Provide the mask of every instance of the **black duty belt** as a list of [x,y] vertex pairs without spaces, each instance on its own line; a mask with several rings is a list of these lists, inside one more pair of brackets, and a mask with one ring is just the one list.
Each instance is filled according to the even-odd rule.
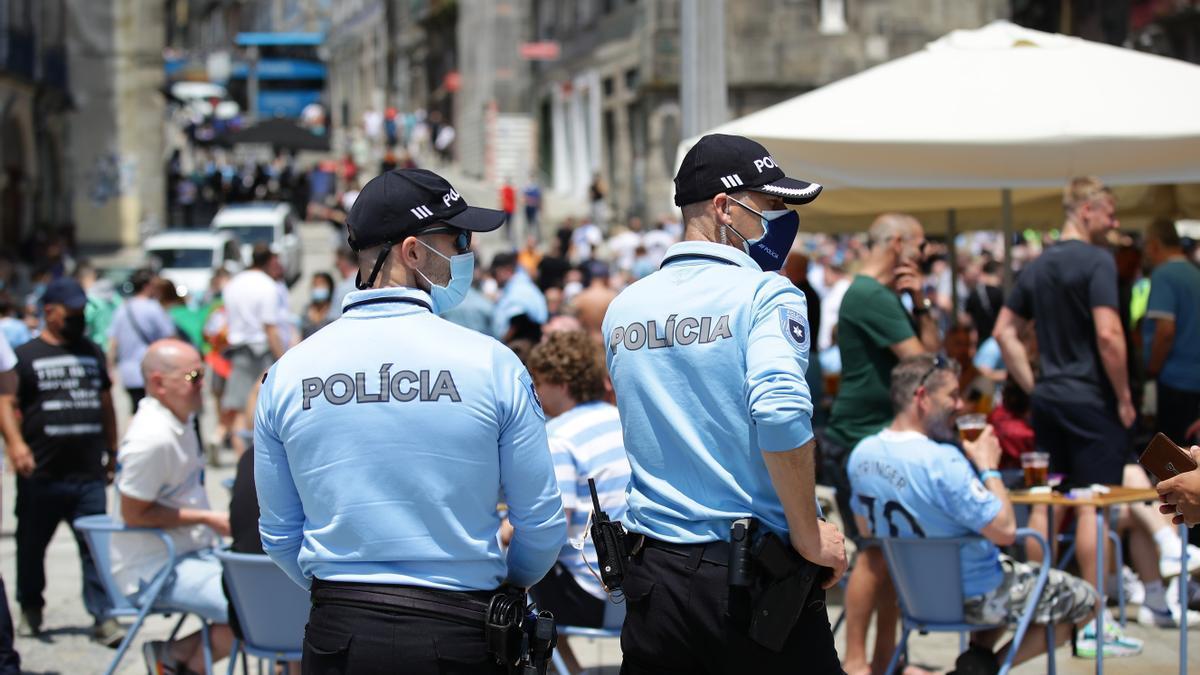
[[328,604],[386,611],[391,610],[401,610],[438,618],[451,619],[469,626],[482,628],[485,623],[489,601],[496,591],[449,591],[409,586],[325,581],[314,579],[311,590],[311,600],[313,604]]
[[697,558],[701,561],[720,566],[728,567],[730,554],[730,543],[725,541],[716,541],[699,544],[680,544],[661,541],[648,537],[644,537],[643,547],[657,549],[673,555],[689,558]]

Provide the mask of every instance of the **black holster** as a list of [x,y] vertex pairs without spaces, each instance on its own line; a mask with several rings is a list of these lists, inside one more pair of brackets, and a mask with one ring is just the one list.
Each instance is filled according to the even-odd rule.
[[824,568],[805,559],[788,544],[772,533],[765,532],[755,540],[751,549],[752,580],[748,585],[750,609],[748,636],[755,642],[775,652],[781,651],[800,616],[809,606],[809,599]]
[[508,588],[503,590],[492,598],[487,610],[484,626],[488,653],[501,665],[505,666],[510,674],[533,675],[545,675],[556,643],[556,632],[553,615],[547,611],[539,611],[527,605],[526,593],[517,589]]

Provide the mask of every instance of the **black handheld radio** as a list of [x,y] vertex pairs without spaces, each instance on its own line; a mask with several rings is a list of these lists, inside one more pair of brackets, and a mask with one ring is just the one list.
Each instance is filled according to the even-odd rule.
[[625,545],[626,532],[620,521],[614,521],[601,509],[594,479],[589,478],[588,482],[593,504],[593,515],[590,533],[596,550],[602,581],[607,590],[614,591],[620,588],[625,572]]

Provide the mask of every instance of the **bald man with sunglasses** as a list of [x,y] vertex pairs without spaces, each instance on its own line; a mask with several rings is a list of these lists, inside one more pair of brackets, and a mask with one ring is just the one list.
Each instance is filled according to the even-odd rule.
[[[151,343],[140,365],[147,390],[119,446],[116,485],[120,497],[120,518],[131,527],[163,528],[172,538],[177,556],[173,573],[159,597],[158,603],[195,613],[212,623],[213,659],[221,658],[228,653],[233,636],[227,625],[227,601],[221,587],[221,565],[213,553],[222,536],[229,534],[228,513],[211,510],[203,483],[205,459],[193,421],[203,406],[203,362],[194,347],[178,339],[163,339]],[[113,538],[114,577],[124,593],[131,596],[143,591],[167,559],[159,538],[149,535],[127,535]],[[149,642],[143,647],[150,672],[204,672],[200,635],[196,633],[169,643]]]

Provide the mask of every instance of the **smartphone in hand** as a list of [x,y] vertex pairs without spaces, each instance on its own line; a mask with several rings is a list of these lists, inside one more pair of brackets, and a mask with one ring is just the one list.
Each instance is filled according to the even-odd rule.
[[1197,469],[1197,464],[1191,456],[1189,452],[1180,447],[1162,433],[1157,433],[1139,458],[1139,463],[1156,476],[1160,481]]

